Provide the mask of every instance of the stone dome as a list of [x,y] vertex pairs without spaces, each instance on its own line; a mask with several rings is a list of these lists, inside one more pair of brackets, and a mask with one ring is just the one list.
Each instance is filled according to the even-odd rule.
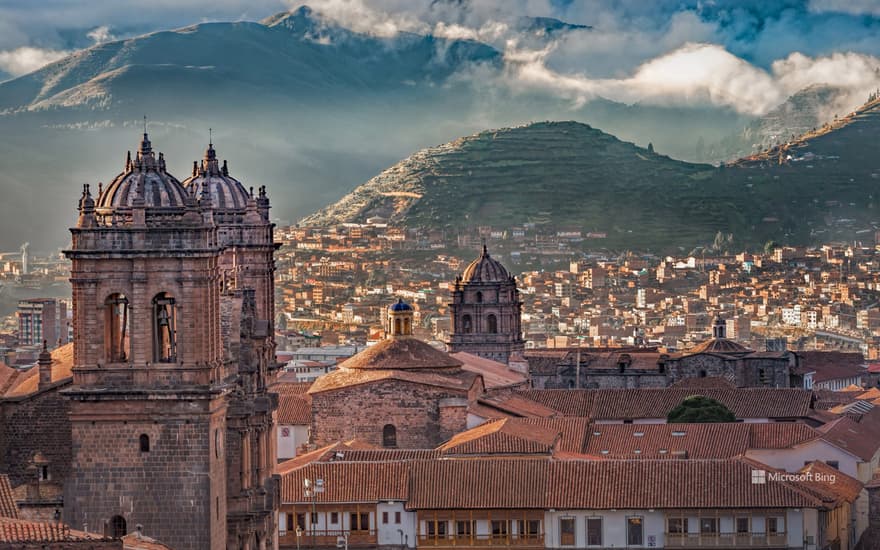
[[509,280],[511,276],[504,266],[499,262],[490,256],[485,245],[484,245],[480,256],[468,265],[462,276],[462,283],[468,283],[473,282],[482,283],[505,282]]
[[153,151],[147,134],[145,132],[135,159],[128,153],[124,171],[100,191],[95,207],[99,212],[122,208],[131,208],[138,196],[143,196],[145,207],[184,207],[188,194],[179,181],[167,171],[163,154],[159,152],[158,159]]
[[713,338],[705,341],[697,345],[686,352],[687,356],[701,353],[715,353],[720,354],[735,355],[752,353],[752,350],[732,340],[723,337],[719,338]]
[[200,164],[194,161],[192,175],[183,182],[183,186],[198,199],[209,198],[211,208],[218,210],[235,210],[244,211],[251,196],[242,183],[229,175],[226,160],[221,167],[212,143],[210,143]]

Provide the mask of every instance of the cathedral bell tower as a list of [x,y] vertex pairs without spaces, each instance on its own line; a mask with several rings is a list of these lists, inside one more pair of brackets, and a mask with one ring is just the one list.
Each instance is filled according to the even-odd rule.
[[507,364],[511,354],[523,351],[525,347],[521,327],[521,314],[522,306],[515,280],[500,262],[491,257],[484,245],[480,256],[468,265],[463,274],[456,279],[450,304],[452,320],[452,335],[447,347],[451,353],[463,351]]
[[71,278],[73,297],[74,350],[73,386],[64,392],[71,401],[73,473],[64,491],[64,521],[77,529],[120,537],[142,526],[144,532],[177,549],[226,549],[226,479],[225,442],[229,365],[223,359],[220,316],[220,248],[213,212],[166,170],[164,155],[154,153],[146,132],[134,157],[127,155],[123,172],[105,187],[99,185],[96,200],[87,184],[79,202],[79,217],[66,256],[72,261]]

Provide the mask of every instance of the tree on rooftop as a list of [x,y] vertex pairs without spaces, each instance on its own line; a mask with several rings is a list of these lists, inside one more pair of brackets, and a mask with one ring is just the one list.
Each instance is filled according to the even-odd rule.
[[717,400],[701,395],[696,395],[688,397],[668,414],[667,419],[667,423],[702,423],[725,422],[734,422],[736,419],[735,415],[725,406]]

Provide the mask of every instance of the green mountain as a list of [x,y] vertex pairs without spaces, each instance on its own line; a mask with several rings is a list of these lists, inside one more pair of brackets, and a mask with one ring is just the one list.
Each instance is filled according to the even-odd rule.
[[[797,157],[781,164],[766,158],[720,167],[682,162],[618,139],[595,128],[576,122],[546,122],[483,132],[423,150],[385,170],[336,203],[302,220],[301,225],[325,225],[346,222],[362,222],[374,215],[408,227],[459,228],[490,225],[502,229],[526,223],[605,234],[604,238],[584,241],[588,247],[666,251],[711,245],[720,231],[731,249],[760,248],[768,241],[797,244],[836,239],[851,239],[871,232],[880,222],[873,210],[880,168],[868,152],[880,131],[877,105],[869,104],[854,120],[800,144]],[[847,157],[847,148],[859,153]]]

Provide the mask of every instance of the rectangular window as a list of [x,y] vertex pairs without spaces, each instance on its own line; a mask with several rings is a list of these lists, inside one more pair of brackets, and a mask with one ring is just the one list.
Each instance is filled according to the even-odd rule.
[[289,530],[295,530],[294,515],[289,513],[287,514],[286,515],[286,528]]
[[359,514],[355,513],[350,513],[350,531],[369,531],[369,513],[363,513]]
[[338,512],[331,512],[330,517],[330,523],[336,525],[339,523],[339,516]]
[[492,520],[491,523],[491,532],[494,537],[501,537],[506,536],[509,532],[509,522],[505,520]]
[[310,518],[311,522],[313,525],[318,523],[318,517],[319,517],[317,513],[310,513]]
[[296,518],[296,524],[301,530],[305,530],[306,526],[306,517],[305,513],[297,513]]
[[426,530],[428,536],[432,536],[445,537],[447,533],[447,523],[445,520],[441,521],[427,520],[426,523]]
[[749,519],[748,517],[736,517],[736,533],[741,534],[746,534],[750,532]]
[[602,518],[587,518],[586,522],[587,530],[587,546],[600,546],[603,544],[602,539]]
[[389,522],[389,515],[387,511],[383,511],[382,514],[382,523],[384,524],[388,524]]
[[639,516],[627,517],[627,545],[643,545],[643,518]]
[[560,544],[564,546],[573,546],[575,543],[575,518],[571,517],[566,518],[560,518]]
[[456,535],[460,537],[469,537],[473,534],[474,530],[473,522],[469,521],[456,521]]
[[831,468],[839,469],[839,461],[825,461],[827,465],[833,467]]
[[703,534],[713,534],[718,532],[718,518],[700,518],[700,532]]
[[688,532],[688,518],[668,518],[668,532],[674,534],[684,534]]
[[767,529],[767,533],[772,534],[779,534],[784,532],[784,527],[782,518],[776,517],[767,517],[766,520]]
[[400,524],[401,522],[401,512],[397,511],[396,513],[395,511],[395,518],[394,523],[396,524]]
[[528,520],[526,523],[526,533],[530,536],[539,536],[541,533],[541,520],[536,519],[534,520]]

